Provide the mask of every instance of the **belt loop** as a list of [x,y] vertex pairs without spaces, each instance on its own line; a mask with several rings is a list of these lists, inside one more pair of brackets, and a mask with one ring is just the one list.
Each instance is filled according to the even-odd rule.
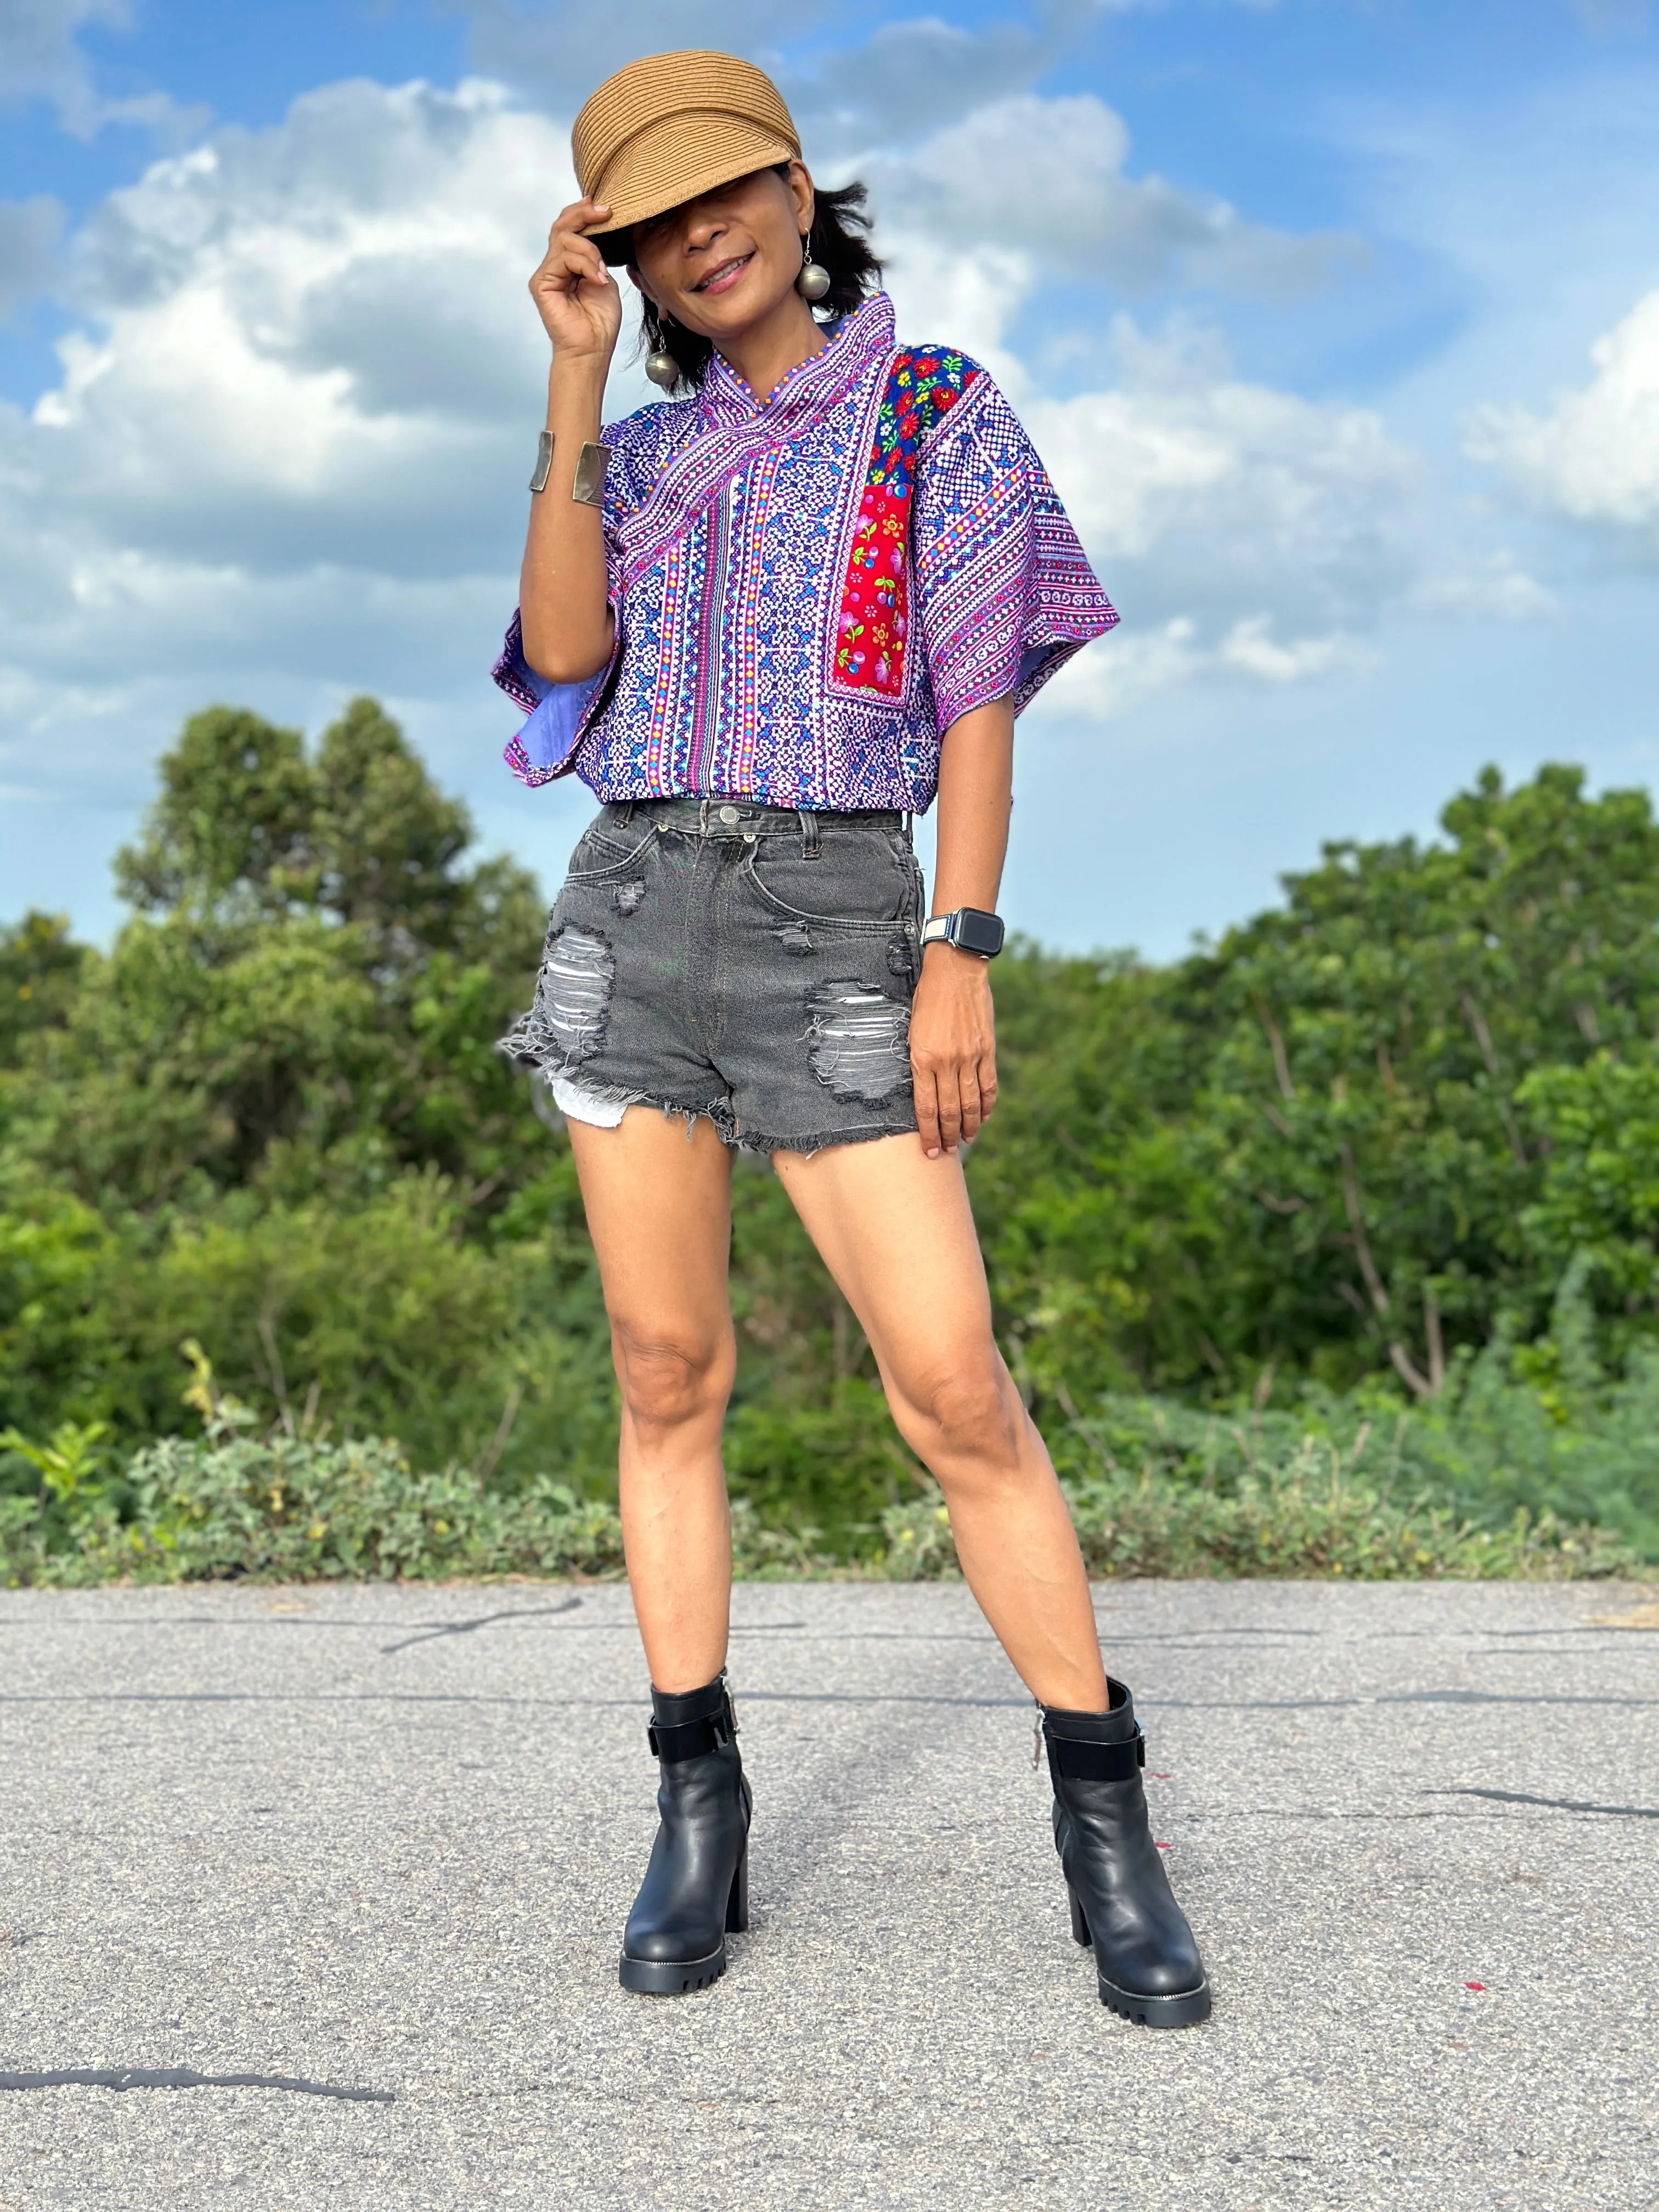
[[622,803],[618,827],[627,828],[631,820],[635,802],[629,799]]
[[817,814],[813,810],[796,809],[802,835],[803,858],[815,860],[820,856],[820,830]]
[[913,815],[910,810],[905,810],[902,815],[902,830],[907,844],[913,845]]
[[698,828],[700,836],[707,836],[709,800],[705,795],[699,802]]

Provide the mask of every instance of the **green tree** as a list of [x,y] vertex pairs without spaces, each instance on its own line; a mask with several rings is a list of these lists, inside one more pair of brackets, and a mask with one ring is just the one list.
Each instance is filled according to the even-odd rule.
[[67,919],[30,911],[17,924],[0,925],[0,1069],[16,1065],[25,1038],[35,1031],[64,1023],[75,997],[87,949],[70,939]]
[[52,977],[52,1017],[19,1038],[0,1090],[0,1342],[13,1356],[0,1389],[0,1421],[110,1419],[125,1435],[178,1425],[178,1340],[199,1336],[228,1384],[269,1420],[292,1419],[311,1394],[317,1419],[395,1431],[437,1458],[481,1449],[514,1405],[513,1451],[556,1451],[594,1425],[551,1404],[574,1355],[604,1416],[603,1338],[586,1241],[569,1207],[530,1200],[538,1176],[557,1180],[559,1143],[531,1112],[525,1078],[491,1048],[532,988],[543,927],[542,898],[532,876],[507,860],[473,861],[465,810],[435,788],[394,723],[360,699],[307,751],[299,735],[229,708],[195,715],[161,764],[158,801],[117,875],[137,910],[104,958],[33,921],[6,939],[28,975]]
[[[1659,1024],[1659,832],[1644,793],[1585,797],[1581,771],[1553,766],[1511,793],[1492,769],[1443,811],[1444,843],[1330,844],[1318,869],[1285,878],[1285,902],[1164,973],[1021,960],[1004,969],[999,996],[1012,1040],[1009,1110],[991,1125],[972,1165],[1010,1325],[1021,1327],[1033,1369],[1104,1386],[1126,1369],[1145,1387],[1237,1391],[1269,1370],[1343,1386],[1382,1366],[1416,1395],[1432,1395],[1456,1346],[1483,1343],[1503,1312],[1525,1334],[1545,1323],[1562,1260],[1524,1225],[1559,1138],[1541,1120],[1534,1070],[1578,1068],[1597,1054],[1642,1051]],[[1031,1099],[1018,1057],[1036,1026],[1044,1096]]]

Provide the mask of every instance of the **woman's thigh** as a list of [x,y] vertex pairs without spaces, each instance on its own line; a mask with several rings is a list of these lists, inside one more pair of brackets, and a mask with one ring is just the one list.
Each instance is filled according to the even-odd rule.
[[829,1148],[813,1155],[775,1153],[776,1170],[815,1244],[870,1339],[885,1384],[924,1412],[949,1383],[983,1391],[1002,1370],[994,1339],[986,1276],[959,1158],[953,1153],[929,1161],[915,1133]]
[[610,1318],[625,1342],[659,1347],[696,1360],[708,1359],[729,1342],[731,1333],[727,1284],[730,1233],[731,1155],[707,1119],[672,1118],[653,1107],[634,1106],[614,1130],[571,1121],[568,1126]]

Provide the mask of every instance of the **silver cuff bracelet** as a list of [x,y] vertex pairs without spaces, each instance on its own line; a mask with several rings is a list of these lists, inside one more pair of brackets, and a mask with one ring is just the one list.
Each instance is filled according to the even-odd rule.
[[583,444],[578,457],[572,489],[573,501],[596,507],[601,507],[610,449],[603,444],[589,441]]
[[536,465],[528,488],[532,493],[539,494],[544,489],[549,478],[554,452],[554,441],[551,434],[544,429],[538,435]]

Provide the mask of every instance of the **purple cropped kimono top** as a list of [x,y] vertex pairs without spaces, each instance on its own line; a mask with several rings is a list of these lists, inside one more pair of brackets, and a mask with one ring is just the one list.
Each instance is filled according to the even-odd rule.
[[843,319],[822,352],[797,367],[763,404],[717,354],[701,391],[687,400],[652,404],[602,434],[611,450],[602,516],[616,641],[607,666],[585,683],[552,686],[526,664],[516,613],[493,676],[528,717],[505,754],[514,772],[532,787],[574,771],[604,801],[714,793],[806,809],[927,809],[936,793],[941,734],[967,710],[1012,693],[1017,713],[1071,654],[1117,621],[1030,441],[988,372],[960,351],[896,344],[891,301],[878,293]]

